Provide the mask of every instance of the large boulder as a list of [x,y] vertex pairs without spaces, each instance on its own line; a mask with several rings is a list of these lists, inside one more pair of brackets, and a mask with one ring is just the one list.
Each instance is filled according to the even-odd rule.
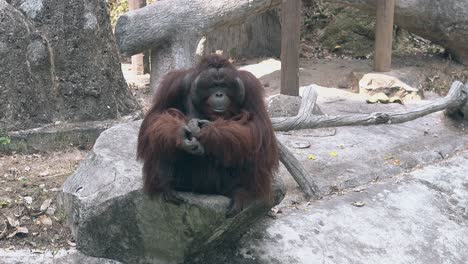
[[[440,1],[438,0],[407,0],[403,1],[396,1],[395,16],[395,23],[405,29],[444,47],[459,61],[466,64],[468,63],[468,47],[466,44],[468,41],[468,34],[466,34],[468,27],[468,6],[465,1],[453,0]],[[361,9],[371,13],[375,14],[376,0],[328,0],[326,1],[342,3]]]
[[113,119],[129,114],[139,107],[131,96],[120,68],[119,59],[105,1],[95,0],[0,0],[0,56],[2,60],[0,68],[0,128],[4,130],[19,130],[38,127],[42,125],[62,121],[79,122],[84,121]]
[[[255,203],[232,219],[224,217],[230,200],[226,197],[181,193],[187,202],[179,206],[167,203],[156,197],[152,199],[142,193],[141,164],[136,161],[136,136],[141,122],[132,122],[111,128],[102,133],[90,154],[77,170],[63,185],[63,193],[59,198],[62,209],[66,214],[79,250],[90,256],[113,259],[127,263],[179,263],[196,254],[225,245],[235,240],[253,224],[268,212],[271,207],[259,202]],[[281,201],[285,192],[282,182],[275,180],[275,205]]]

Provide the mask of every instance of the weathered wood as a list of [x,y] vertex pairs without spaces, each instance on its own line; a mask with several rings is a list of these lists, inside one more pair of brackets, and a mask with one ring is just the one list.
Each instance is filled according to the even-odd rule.
[[247,18],[264,12],[278,6],[282,0],[240,0],[236,1],[226,0],[211,1],[207,0],[172,0],[170,1],[160,1],[137,10],[126,13],[120,17],[117,23],[115,31],[117,41],[121,54],[129,56],[136,54],[148,49],[153,49],[164,46],[165,47],[180,40],[188,34],[195,42],[199,40],[196,36],[200,37],[207,32],[220,27],[231,24],[240,24]]
[[395,0],[377,0],[377,12],[376,16],[375,37],[375,47],[374,66],[374,70],[378,72],[386,72],[391,70],[392,46],[394,16]]
[[283,0],[281,8],[281,20],[282,24],[281,43],[281,94],[286,95],[295,96],[299,96],[299,79],[298,75],[299,71],[299,56],[300,40],[301,18],[301,0]]
[[129,11],[130,10],[135,10],[143,7],[147,5],[146,0],[128,0]]
[[346,126],[365,125],[388,124],[395,124],[410,121],[429,114],[447,109],[459,108],[467,104],[468,96],[468,87],[456,80],[452,85],[446,97],[423,106],[417,107],[408,111],[393,113],[378,113],[349,115],[331,116],[319,116],[311,114],[313,108],[317,97],[316,93],[308,90],[314,90],[313,86],[306,87],[305,89],[301,107],[297,116],[293,117],[286,117],[272,118],[273,127],[277,131],[286,131],[311,128]]
[[[397,113],[377,113],[358,115],[331,116],[313,115],[312,111],[316,105],[317,95],[313,85],[304,88],[304,92],[302,98],[301,107],[297,116],[291,117],[271,118],[275,131],[285,131],[310,128],[329,127],[360,125],[395,124],[410,121],[429,114],[447,109],[453,112],[458,109],[468,109],[468,85],[463,85],[460,81],[455,81],[452,85],[446,97],[423,106],[417,107],[409,111]],[[291,151],[283,144],[279,141],[280,155],[280,159],[301,189],[309,198],[316,199],[320,198],[319,190],[312,177],[295,157]]]
[[[134,72],[138,75],[140,75],[144,74],[145,70],[145,60],[144,56],[146,56],[142,53],[134,55],[131,57],[132,71]],[[136,10],[145,6],[146,6],[146,0],[128,0],[129,8],[130,11]]]
[[278,141],[280,152],[280,160],[285,166],[288,171],[298,184],[301,189],[308,198],[316,199],[320,199],[319,189],[313,180],[313,177],[308,173],[304,167],[288,148],[282,143]]

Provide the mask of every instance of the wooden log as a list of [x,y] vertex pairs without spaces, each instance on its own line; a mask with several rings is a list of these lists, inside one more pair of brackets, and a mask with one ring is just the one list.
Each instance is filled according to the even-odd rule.
[[311,114],[317,98],[316,93],[308,90],[314,90],[314,86],[305,87],[304,95],[302,99],[302,104],[297,116],[293,117],[284,117],[272,118],[272,122],[273,126],[276,131],[286,131],[302,129],[345,126],[386,124],[395,124],[410,121],[429,114],[447,109],[460,108],[467,104],[468,94],[468,87],[456,80],[452,85],[446,97],[419,107],[407,111],[392,113],[382,113],[378,112],[369,114],[341,115],[337,116],[319,116]]
[[320,194],[319,189],[313,180],[313,177],[308,173],[304,167],[289,149],[282,143],[278,141],[280,152],[280,160],[285,166],[288,171],[298,184],[300,188],[307,197],[313,199],[320,199]]
[[[366,115],[321,116],[313,116],[312,111],[316,105],[317,95],[313,85],[304,88],[304,92],[302,98],[301,107],[297,116],[291,117],[271,118],[275,131],[287,131],[299,129],[359,125],[394,124],[410,121],[429,114],[447,109],[453,112],[459,109],[466,109],[468,112],[468,85],[463,85],[460,81],[455,81],[452,85],[446,97],[432,103],[412,109],[413,110],[397,113],[374,113]],[[280,159],[301,189],[309,198],[316,199],[320,199],[320,192],[312,177],[295,157],[293,153],[283,144],[279,141],[280,155]]]
[[299,79],[298,75],[299,71],[299,59],[301,20],[301,0],[283,0],[281,8],[281,25],[282,23],[281,35],[281,94],[286,95],[295,96],[299,96]]
[[[138,75],[141,75],[145,73],[145,55],[142,53],[134,55],[131,57],[132,71],[134,72]],[[146,6],[146,0],[128,0],[129,8],[130,11],[136,10],[145,6]]]
[[[121,54],[129,56],[142,52],[149,49],[162,48],[177,42],[188,36],[200,36],[216,28],[231,24],[240,24],[247,18],[279,6],[282,0],[240,0],[236,1],[226,0],[211,1],[207,0],[172,0],[170,1],[159,1],[140,9],[126,13],[120,17],[117,23],[115,31],[116,38]],[[196,42],[200,39],[194,38],[192,40]]]
[[378,72],[386,72],[391,70],[392,44],[393,33],[394,15],[395,0],[377,0],[377,10],[375,32],[375,47],[374,66],[374,70]]

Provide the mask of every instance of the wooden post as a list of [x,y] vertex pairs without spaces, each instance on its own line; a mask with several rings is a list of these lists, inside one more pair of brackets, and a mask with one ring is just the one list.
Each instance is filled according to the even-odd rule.
[[375,51],[374,66],[374,70],[378,72],[385,72],[391,70],[392,44],[394,17],[395,0],[377,0],[377,8],[375,34]]
[[301,0],[282,0],[281,13],[281,22],[282,26],[281,37],[281,94],[285,95],[298,96],[299,94],[299,59],[300,39],[301,17]]
[[[137,75],[141,75],[145,73],[145,63],[144,54],[138,54],[131,57],[132,64],[132,71],[134,71]],[[135,10],[140,8],[146,6],[146,0],[128,0],[129,8],[129,10]]]

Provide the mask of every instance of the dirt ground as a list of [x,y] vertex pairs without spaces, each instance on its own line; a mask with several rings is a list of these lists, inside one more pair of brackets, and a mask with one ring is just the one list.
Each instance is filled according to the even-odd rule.
[[40,252],[46,249],[52,250],[74,246],[70,231],[64,224],[64,214],[57,211],[56,198],[61,186],[65,180],[77,167],[85,155],[86,151],[74,149],[68,149],[63,151],[51,153],[39,153],[31,155],[0,155],[0,248],[12,249],[27,248]]
[[[67,149],[51,153],[40,153],[32,155],[0,155],[0,248],[11,249],[20,249],[25,248],[40,252],[46,249],[51,250],[74,247],[74,243],[69,230],[64,224],[64,214],[57,210],[57,194],[66,178],[75,170],[86,154],[87,150]],[[415,75],[424,90],[444,94],[454,79],[467,80],[468,72],[466,68],[457,64],[439,57],[419,55],[394,58],[393,69],[408,71],[410,75]],[[372,68],[372,60],[360,60],[331,57],[323,59],[301,59],[300,85],[308,85],[313,83],[327,87],[347,87],[349,83],[349,77],[352,72],[369,72]],[[240,67],[263,62],[259,75],[267,96],[277,93],[279,89],[280,79],[279,70],[280,62],[276,59],[266,58],[236,62]],[[122,68],[132,93],[142,105],[145,110],[149,108],[151,100],[151,92],[149,88],[149,76],[136,76],[131,73],[129,65],[123,65]]]

